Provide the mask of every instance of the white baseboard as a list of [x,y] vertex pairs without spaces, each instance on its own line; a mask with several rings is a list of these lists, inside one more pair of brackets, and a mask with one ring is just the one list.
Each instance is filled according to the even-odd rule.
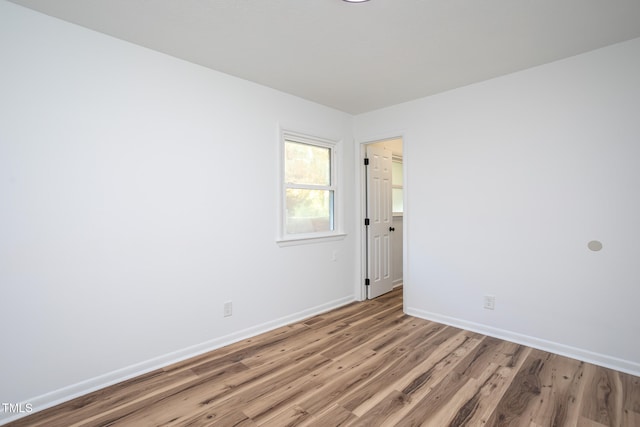
[[339,299],[287,316],[236,332],[170,353],[102,375],[32,398],[20,403],[19,408],[26,408],[28,403],[33,408],[33,412],[7,413],[0,407],[0,425],[5,424],[98,390],[170,365],[205,353],[286,325],[291,324],[345,305],[355,301],[354,296]]
[[406,314],[428,320],[474,332],[557,354],[630,374],[636,376],[640,376],[640,364],[632,361],[625,360],[579,348],[566,345],[497,328],[486,325],[446,316],[410,307],[405,308]]

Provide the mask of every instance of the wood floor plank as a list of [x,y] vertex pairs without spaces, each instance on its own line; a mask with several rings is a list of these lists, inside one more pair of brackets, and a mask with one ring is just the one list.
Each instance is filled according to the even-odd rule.
[[[383,368],[375,377],[376,383],[381,384],[388,389],[396,389],[400,387],[395,385],[398,381],[406,380],[405,381],[416,379],[417,374],[410,374],[417,369],[424,363],[432,363],[433,359],[429,359],[438,347],[460,333],[460,331],[454,328],[447,327],[439,329],[435,334],[431,328],[429,332],[429,337],[426,341],[432,344],[417,344],[415,348],[405,353],[406,346],[401,346],[396,349],[394,355],[400,356]],[[345,408],[360,415],[377,404],[385,396],[379,387],[363,387],[355,391],[351,394],[339,398],[338,402],[342,404]]]
[[556,355],[548,354],[541,375],[542,389],[538,400],[529,407],[529,418],[535,423],[542,425],[550,420],[551,425],[557,426],[577,424],[581,409],[577,402],[576,396],[584,392],[584,363],[576,360]]
[[460,407],[451,422],[454,425],[485,425],[498,403],[502,398],[531,350],[520,345],[488,337],[471,352],[458,365],[454,371],[477,381],[468,383],[475,386],[475,391],[464,404]]
[[632,411],[626,410],[623,413],[622,425],[625,426],[640,426],[640,413]]
[[415,400],[406,414],[394,424],[401,427],[428,425],[437,425],[432,417],[436,414],[441,413],[441,411],[455,395],[460,388],[470,379],[452,370],[426,394],[420,398]]
[[623,384],[624,399],[624,403],[623,408],[627,411],[635,412],[640,414],[640,378],[629,375],[621,375],[621,380]]
[[[408,375],[389,386],[394,390],[380,400],[370,399],[352,412],[361,417],[362,426],[368,424],[372,425],[384,420],[389,425],[395,425],[411,411],[410,402],[418,401],[431,392],[433,388],[449,376],[458,361],[477,345],[480,340],[468,336],[465,331],[461,331],[449,340],[447,345],[440,346],[421,363]],[[388,398],[393,402],[393,406],[386,408],[385,412],[381,413],[379,408],[384,406]]]
[[98,417],[88,420],[97,425],[126,426],[131,425],[164,425],[179,424],[188,419],[191,414],[200,412],[212,401],[229,393],[230,390],[226,383],[230,378],[234,378],[248,370],[240,363],[234,363],[233,365],[222,367],[206,376],[200,376],[179,388],[174,388],[172,393],[166,393],[159,398],[142,405],[132,405],[131,403],[121,406],[120,410],[103,413]]
[[[272,412],[278,410],[273,402],[283,402],[288,398],[292,405],[300,406],[305,412],[314,413],[320,409],[309,404],[315,398],[319,398],[325,403],[318,405],[323,408],[344,391],[345,387],[351,386],[353,382],[362,381],[366,376],[363,372],[376,370],[383,362],[372,358],[377,354],[365,347],[358,347],[333,359],[329,363],[302,375],[297,372],[297,379],[275,393],[269,396],[269,400],[264,402],[252,402],[243,410],[254,419],[257,419],[268,410]],[[317,387],[309,388],[308,384],[320,384],[321,388]],[[324,353],[319,353],[321,356],[325,357]]]
[[622,412],[624,397],[622,394],[622,383],[619,373],[603,367],[595,366],[590,370],[591,374],[586,387],[582,410],[582,415],[586,418],[601,424],[612,426],[620,426],[622,422]]
[[354,414],[337,404],[333,404],[316,415],[312,415],[309,419],[302,421],[299,425],[299,427],[316,427],[337,426],[335,427],[345,426],[357,418]]
[[[492,413],[496,405],[502,398],[514,376],[517,369],[497,365],[497,369],[483,382],[479,379],[474,379],[477,386],[477,390],[457,411],[451,422],[452,425],[485,425]],[[491,371],[491,368],[486,371]]]
[[294,406],[289,408],[285,411],[279,413],[274,417],[258,423],[258,425],[263,426],[281,426],[285,427],[292,426],[296,426],[300,424],[304,421],[309,419],[311,415],[303,409],[297,406]]
[[407,376],[399,379],[394,385],[405,394],[410,395],[417,394],[421,389],[425,389],[438,382],[443,375],[454,369],[457,363],[462,358],[477,345],[479,344],[479,340],[469,337],[465,331],[460,331],[449,340],[440,345],[422,362],[409,372]]
[[[519,359],[508,358],[508,367],[493,363],[486,365],[477,378],[466,375],[460,370],[452,370],[443,381],[439,383],[420,399],[402,419],[398,420],[397,425],[407,426],[415,425],[485,425],[486,421],[499,401],[527,356],[530,349],[518,352]],[[466,358],[464,366],[468,366]],[[477,354],[470,351],[469,355]]]
[[[489,394],[493,388],[499,376],[498,371],[500,367],[496,365],[485,370],[480,378],[470,378],[461,376],[461,386],[457,389],[456,393],[449,397],[446,405],[439,408],[439,410],[433,410],[423,416],[423,424],[428,423],[434,425],[463,425],[469,423],[474,417],[479,409],[480,398]],[[415,407],[423,406],[419,404]]]
[[[289,384],[294,382],[299,375],[305,374],[320,367],[329,364],[330,360],[320,355],[314,355],[305,360],[294,365],[288,365],[272,372],[274,375],[263,377],[256,381],[248,378],[240,380],[236,386],[237,389],[227,397],[222,397],[211,403],[214,407],[224,412],[241,411],[246,414],[247,406],[252,402],[256,402],[260,401],[272,408],[280,408],[283,404],[282,399],[288,397],[278,393],[279,390],[285,389]],[[265,416],[264,412],[255,415]],[[309,384],[309,386],[315,386],[315,384]]]
[[473,378],[479,378],[488,365],[493,363],[501,366],[512,367],[516,365],[521,357],[521,352],[525,350],[524,346],[490,337],[485,337],[479,345],[474,349],[456,366],[455,370],[461,374]]
[[584,417],[580,417],[577,427],[612,427],[614,426],[609,426],[606,424],[602,424],[594,421],[590,419]]
[[[354,383],[340,394],[332,397],[339,404],[351,411],[373,398],[374,396],[379,395],[384,387],[389,387],[398,379],[415,367],[415,364],[423,360],[432,352],[434,347],[423,347],[412,350],[411,345],[420,331],[415,331],[416,333],[409,335],[395,346],[380,354],[380,360],[374,370],[367,374],[366,381],[362,381],[354,387]],[[323,396],[322,400],[315,402],[315,405],[321,406],[331,404],[327,396]],[[305,405],[310,404],[305,401]]]
[[572,359],[406,315],[402,311],[402,292],[400,288],[377,299],[348,305],[224,347],[123,382],[7,424],[7,427],[34,426],[38,427],[159,426],[273,427],[292,426],[330,427],[335,426],[430,426],[471,426],[488,427],[503,426],[640,427],[640,378]]
[[530,353],[497,406],[487,424],[494,426],[529,425],[533,420],[526,418],[526,412],[528,407],[535,401],[536,401],[541,393],[541,386],[540,373],[544,366],[544,359],[550,354],[539,350],[533,349]]

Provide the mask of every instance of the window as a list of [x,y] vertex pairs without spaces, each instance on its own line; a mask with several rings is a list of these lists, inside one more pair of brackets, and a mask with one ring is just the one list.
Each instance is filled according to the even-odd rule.
[[403,165],[401,157],[393,156],[392,167],[392,209],[394,214],[403,214]]
[[337,143],[307,136],[284,132],[282,140],[283,177],[282,184],[282,213],[281,240],[305,240],[339,235],[338,231],[336,210],[337,200],[336,147]]

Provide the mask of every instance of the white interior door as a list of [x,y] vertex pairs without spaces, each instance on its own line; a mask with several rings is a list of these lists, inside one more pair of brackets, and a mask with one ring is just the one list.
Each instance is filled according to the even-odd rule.
[[392,152],[384,146],[373,144],[367,146],[367,157],[369,161],[367,168],[367,217],[370,221],[367,227],[368,239],[368,271],[369,285],[367,289],[367,297],[371,299],[390,291],[393,287],[391,242],[393,229],[392,206]]

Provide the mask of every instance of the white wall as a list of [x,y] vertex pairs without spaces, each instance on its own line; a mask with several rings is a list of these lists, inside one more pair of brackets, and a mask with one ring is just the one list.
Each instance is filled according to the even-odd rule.
[[[347,114],[188,63],[66,23],[0,0],[0,326],[0,402],[31,402],[35,409],[172,361],[353,300],[356,288],[354,178],[352,138],[353,118]],[[346,239],[335,242],[289,247],[277,246],[278,127],[343,141],[342,176]],[[223,302],[233,300],[234,316],[223,319]]]
[[[640,38],[635,40],[435,96],[357,116],[355,126],[357,143],[400,133],[404,136],[407,247],[404,281],[407,313],[468,328],[640,374],[640,309],[640,127]],[[483,310],[483,298],[487,293],[496,297],[495,311]],[[602,241],[605,248],[599,252],[588,251],[587,242],[596,239]]]

